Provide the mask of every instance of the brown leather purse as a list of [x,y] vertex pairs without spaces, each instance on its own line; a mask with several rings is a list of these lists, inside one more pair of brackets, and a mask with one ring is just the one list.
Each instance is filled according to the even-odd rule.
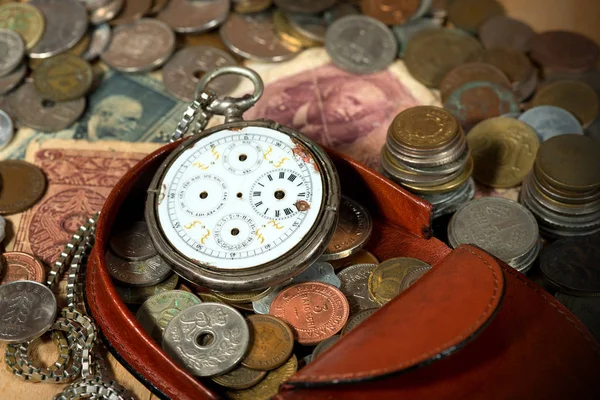
[[[409,289],[384,306],[317,359],[300,370],[280,388],[278,399],[497,399],[600,399],[600,347],[585,326],[550,295],[526,277],[482,250],[472,246],[461,246],[454,251],[432,236],[430,225],[431,206],[372,171],[342,155],[329,151],[340,175],[343,192],[366,206],[375,218],[374,233],[367,246],[380,260],[407,255],[432,264],[434,268]],[[141,327],[117,294],[106,268],[104,256],[110,231],[119,213],[142,213],[147,184],[163,159],[178,143],[164,147],[145,158],[123,177],[107,199],[97,226],[95,247],[90,257],[86,281],[86,300],[91,314],[100,328],[111,351],[131,372],[160,397],[176,399],[219,399],[219,389],[209,381],[196,379],[171,360]]]

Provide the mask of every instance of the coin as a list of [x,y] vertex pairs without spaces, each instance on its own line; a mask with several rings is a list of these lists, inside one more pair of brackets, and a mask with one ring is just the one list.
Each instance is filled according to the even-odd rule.
[[[533,106],[550,105],[560,107],[568,111],[575,116],[584,127],[588,126],[595,120],[599,113],[600,108],[598,95],[591,87],[584,83],[575,81],[556,81],[545,85],[539,89],[532,101]],[[574,132],[564,132],[568,134]]]
[[17,67],[22,61],[25,49],[23,41],[18,33],[8,29],[0,29],[0,52],[2,55],[2,59],[0,59],[0,78],[7,75],[17,68]]
[[294,337],[292,331],[286,323],[270,315],[250,315],[247,319],[251,334],[251,344],[247,354],[242,361],[243,366],[257,370],[262,370],[269,371],[279,367],[285,363],[291,356],[294,345]]
[[368,282],[368,289],[369,293],[374,300],[381,305],[384,305],[413,284],[423,275],[432,268],[430,265],[420,260],[406,257],[399,257],[387,260],[376,266],[369,275]]
[[[524,53],[515,50],[503,48],[493,48],[491,49],[481,50],[470,55],[467,61],[474,62],[480,62],[489,64],[495,66],[506,74],[506,75],[513,84],[514,89],[517,90],[526,83],[529,78],[534,71],[530,61]],[[521,97],[527,97],[532,93],[523,93]]]
[[[162,69],[163,82],[167,90],[180,99],[191,102],[194,98],[194,93],[201,76],[205,73],[217,67],[238,64],[228,53],[215,48],[204,46],[183,48],[175,53]],[[229,93],[239,84],[240,80],[239,76],[231,74],[216,78],[210,82],[207,88],[221,95],[225,95]]]
[[394,35],[386,25],[370,17],[358,15],[337,19],[328,29],[325,38],[325,47],[334,64],[345,71],[358,74],[370,74],[387,68],[395,59],[397,55],[397,45]]
[[340,289],[347,299],[350,307],[350,315],[353,315],[362,310],[380,307],[379,304],[370,297],[368,287],[368,280],[371,273],[378,264],[354,264],[337,273],[341,283]]
[[0,162],[0,181],[2,184],[2,189],[0,192],[0,215],[13,214],[27,210],[40,200],[46,189],[46,177],[43,171],[36,166],[28,162],[19,160],[5,160]]
[[204,32],[220,25],[225,21],[228,15],[230,3],[229,0],[195,1],[179,0],[173,0],[157,15],[157,19],[164,22],[168,25],[175,31],[179,33],[195,33]]
[[120,286],[115,284],[115,289],[123,301],[128,304],[141,304],[154,295],[173,290],[177,286],[178,280],[178,275],[172,274],[170,278],[154,286],[142,287]]
[[213,294],[209,293],[197,293],[197,294],[203,302],[214,302],[219,303],[226,304],[225,302]]
[[346,258],[332,261],[331,264],[335,270],[340,270],[349,266],[357,264],[379,264],[379,261],[376,256],[367,250],[361,249],[356,253]]
[[600,339],[600,297],[593,297],[585,298],[573,296],[561,293],[556,293],[555,298],[571,311],[581,322],[583,322],[596,338],[597,340]]
[[144,330],[157,342],[161,344],[164,329],[174,316],[183,310],[194,305],[201,303],[200,299],[191,293],[180,290],[172,290],[154,295],[144,302],[138,310],[136,314],[136,318]]
[[339,335],[335,335],[320,342],[315,348],[312,353],[311,358],[311,362],[313,361],[323,353],[330,348],[338,341],[340,340],[341,336]]
[[12,120],[7,113],[0,109],[0,149],[4,148],[9,143],[10,143],[13,137],[14,133],[14,128]]
[[481,81],[490,82],[508,88],[512,87],[511,82],[505,74],[498,68],[492,65],[480,62],[472,62],[460,65],[450,71],[445,75],[440,84],[440,92],[442,101],[446,100],[452,92],[465,84],[476,81]]
[[339,208],[339,217],[336,230],[326,249],[321,256],[319,260],[326,261],[340,259],[347,257],[357,252],[366,243],[370,236],[372,231],[372,220],[366,209],[348,197],[342,196]]
[[112,20],[117,15],[118,15],[123,8],[126,0],[111,0],[105,5],[101,7],[96,9],[89,14],[90,22],[95,25],[106,23]]
[[512,187],[518,185],[532,168],[539,145],[539,139],[533,128],[521,121],[504,117],[496,117],[481,122],[472,129],[467,136],[467,140],[472,153],[475,165],[473,176],[476,180],[486,185],[494,187]]
[[213,295],[225,302],[233,304],[247,303],[259,300],[269,294],[272,290],[274,289],[270,288],[252,291],[244,292],[231,292],[231,293],[212,291]]
[[74,123],[82,114],[85,108],[86,102],[84,96],[78,99],[61,102],[55,102],[42,98],[35,88],[33,83],[27,82],[19,87],[15,92],[11,93],[9,100],[11,107],[14,111],[16,119],[21,123],[31,128],[45,132],[56,132],[65,129]]
[[445,193],[456,190],[465,184],[473,174],[474,164],[473,158],[469,156],[465,165],[460,174],[450,181],[436,186],[422,186],[403,182],[402,185],[410,190],[414,193],[425,195],[425,194],[429,195]]
[[573,32],[556,30],[557,31],[547,31],[533,36],[531,40],[531,56],[537,63],[554,71],[571,71],[576,72],[589,70],[596,66],[600,56],[600,49],[594,41],[587,37],[581,34]]
[[531,40],[535,33],[531,27],[522,21],[503,15],[498,15],[486,20],[478,29],[478,36],[484,47],[488,49],[495,48],[503,48],[515,50],[526,54],[531,49]]
[[112,38],[109,46],[104,53],[101,54],[101,59],[111,67],[123,72],[143,72],[152,70],[162,65],[171,55],[175,48],[175,36],[169,27],[164,23],[160,21],[152,19],[141,19],[131,24],[117,26],[113,32]]
[[407,109],[399,113],[394,119],[388,131],[399,145],[413,149],[435,149],[447,144],[456,137],[459,131],[459,127],[456,120],[450,112],[439,107],[431,106],[415,106]]
[[360,4],[363,14],[376,19],[387,25],[395,25],[402,24],[413,16],[418,9],[421,2],[418,0],[394,0],[390,1],[386,0],[362,0]]
[[26,253],[13,251],[2,253],[3,263],[5,267],[5,272],[1,277],[0,286],[11,282],[22,280],[26,280],[44,283],[46,274],[43,264],[38,259],[31,255]]
[[323,16],[309,14],[285,13],[285,16],[293,30],[304,37],[316,43],[324,44],[327,27],[327,24]]
[[40,336],[50,328],[54,322],[57,309],[56,299],[52,291],[41,283],[30,281],[17,281],[0,285],[0,306],[2,310],[2,316],[0,316],[0,340],[9,343],[21,343],[32,340]]
[[544,105],[531,108],[518,117],[519,120],[524,122],[531,126],[537,133],[541,142],[543,142],[555,136],[563,134],[584,134],[583,128],[576,117],[566,110],[554,106]]
[[[401,59],[404,55],[404,53],[407,45],[411,38],[418,33],[429,29],[433,29],[441,27],[440,21],[430,18],[420,18],[416,19],[412,19],[400,25],[396,25],[391,28],[396,37],[398,44],[398,55]],[[421,2],[422,5],[425,2]]]
[[348,302],[342,292],[334,286],[318,282],[306,282],[290,286],[282,290],[273,301],[270,310],[270,314],[281,319],[290,325],[297,341],[301,344],[308,345],[313,345],[337,333],[345,324],[349,314]]
[[152,8],[149,10],[148,14],[153,15],[157,13],[166,7],[170,2],[170,0],[153,0],[152,4]]
[[466,31],[475,33],[481,25],[491,18],[500,15],[504,15],[505,11],[503,6],[497,0],[453,0],[448,7],[448,20],[456,27]]
[[116,256],[111,251],[107,251],[105,258],[108,271],[112,277],[122,283],[131,286],[153,286],[165,280],[172,272],[170,266],[158,255],[136,261],[130,261]]
[[377,311],[377,308],[370,309],[366,309],[359,312],[350,318],[345,326],[342,331],[341,335],[344,336],[363,322],[375,312]]
[[109,44],[112,36],[112,33],[110,27],[107,23],[105,23],[94,26],[90,35],[90,41],[89,45],[86,49],[82,55],[82,58],[87,61],[92,61],[99,57],[101,53],[105,51]]
[[13,30],[20,35],[25,44],[26,49],[31,49],[41,38],[45,28],[45,24],[44,17],[37,7],[25,3],[11,3],[0,6],[0,28]]
[[233,2],[233,10],[234,12],[243,14],[248,13],[257,13],[265,10],[272,6],[272,0],[240,0]]
[[334,6],[337,0],[321,0],[317,1],[311,0],[274,0],[275,5],[283,10],[287,12],[291,12],[311,14],[317,14],[322,12]]
[[149,235],[147,223],[144,221],[136,221],[113,233],[110,238],[110,247],[115,254],[124,259],[133,261],[146,259],[156,255],[156,250]]
[[301,34],[294,29],[290,23],[288,17],[279,10],[275,10],[273,14],[273,22],[276,34],[282,41],[293,47],[303,47],[305,48],[318,46],[321,43]]
[[279,391],[279,386],[296,373],[298,366],[297,356],[293,355],[282,366],[268,373],[265,378],[256,385],[245,390],[233,391],[227,391],[226,395],[229,399],[236,400],[268,400],[276,396]]
[[267,375],[267,371],[254,370],[241,365],[225,374],[213,377],[211,379],[218,384],[225,387],[238,390],[250,388],[256,385]]
[[147,14],[152,6],[153,0],[125,0],[116,18],[110,20],[109,23],[113,26],[127,24],[131,24],[141,19],[145,15]]
[[44,60],[37,69],[33,72],[32,77],[36,88],[40,95],[47,99],[55,101],[64,101],[77,99],[85,95],[91,87],[93,79],[92,68],[86,61],[79,57],[71,54],[61,54]]
[[162,347],[169,356],[189,372],[197,376],[212,376],[226,373],[235,367],[241,360],[247,351],[250,339],[248,326],[242,315],[232,307],[228,305],[215,303],[200,303],[184,310],[175,315],[165,328],[163,335]]
[[360,13],[357,6],[351,3],[343,3],[337,2],[333,7],[329,9],[324,12],[324,17],[327,23],[331,24],[335,21],[346,16],[353,15],[359,15]]
[[10,91],[15,87],[22,81],[26,74],[27,70],[26,64],[22,62],[22,64],[9,74],[5,76],[0,78],[0,95],[4,95]]

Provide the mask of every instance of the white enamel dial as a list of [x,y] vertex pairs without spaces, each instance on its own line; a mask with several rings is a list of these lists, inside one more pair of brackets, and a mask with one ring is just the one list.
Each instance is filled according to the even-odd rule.
[[215,268],[232,269],[252,268],[275,260],[288,252],[304,239],[318,218],[323,202],[323,179],[313,159],[287,135],[274,129],[250,126],[240,129],[219,131],[199,141],[175,158],[162,179],[157,211],[159,225],[166,239],[179,253],[192,260]]

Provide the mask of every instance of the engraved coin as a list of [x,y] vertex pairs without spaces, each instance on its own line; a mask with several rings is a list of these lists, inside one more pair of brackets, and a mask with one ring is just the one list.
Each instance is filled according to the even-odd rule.
[[[532,101],[533,106],[548,105],[559,107],[565,109],[575,116],[584,128],[592,123],[598,116],[600,109],[600,100],[597,93],[588,85],[581,82],[564,80],[566,81],[557,81],[544,85],[535,95]],[[574,132],[564,132],[567,133],[576,133]]]
[[25,63],[23,63],[13,71],[7,75],[0,78],[0,95],[4,95],[21,83],[27,72],[27,68]]
[[287,287],[278,294],[271,305],[270,314],[281,319],[290,325],[298,342],[305,345],[313,345],[337,333],[346,323],[349,313],[348,301],[341,291],[333,286],[318,282],[306,282]]
[[596,338],[597,340],[600,339],[600,297],[588,297],[586,298],[573,296],[562,293],[556,293],[555,298],[566,307],[582,322],[583,322]]
[[374,300],[381,305],[384,305],[413,284],[423,275],[432,268],[430,265],[420,260],[406,257],[399,257],[384,261],[373,269],[368,279],[368,287],[369,293]]
[[165,280],[172,272],[170,266],[158,255],[136,261],[130,261],[114,255],[111,251],[106,251],[106,262],[108,271],[113,278],[124,284],[132,286],[153,286]]
[[0,149],[4,148],[9,143],[10,143],[13,137],[14,133],[14,126],[11,118],[7,113],[0,109]]
[[0,54],[2,54],[2,58],[0,58],[0,77],[6,76],[16,68],[22,61],[25,50],[25,46],[19,34],[9,29],[0,29]]
[[379,304],[372,299],[369,293],[369,276],[377,264],[356,264],[348,267],[338,273],[341,283],[340,289],[347,299],[350,307],[350,314],[353,315],[362,310],[370,309],[379,307]]
[[32,340],[40,336],[49,329],[54,322],[57,309],[56,299],[52,291],[41,283],[30,281],[18,281],[0,285],[0,308],[2,312],[0,319],[0,340],[9,343],[20,343]]
[[174,290],[178,282],[178,275],[172,274],[170,278],[154,286],[142,287],[120,286],[115,284],[115,289],[123,301],[128,304],[143,304],[148,299],[154,295],[169,291]]
[[502,70],[492,65],[480,62],[471,62],[459,66],[453,69],[445,75],[440,84],[440,92],[442,100],[445,101],[452,92],[465,84],[476,81],[482,81],[494,83],[507,88],[511,88],[511,82]]
[[233,391],[227,391],[226,394],[227,398],[234,400],[268,400],[273,398],[279,392],[279,388],[281,384],[293,376],[296,372],[298,368],[298,361],[295,355],[292,355],[288,361],[280,367],[268,373],[265,378],[261,380],[258,384],[245,390]]
[[465,31],[475,33],[481,25],[489,19],[495,16],[502,15],[505,13],[504,7],[497,0],[453,0],[448,7],[448,20],[456,27]]
[[103,23],[93,27],[90,36],[90,41],[89,45],[86,49],[82,55],[82,58],[87,61],[92,61],[99,57],[101,53],[105,51],[109,44],[112,36],[111,28],[107,23]]
[[267,371],[261,371],[248,368],[241,365],[225,374],[213,377],[211,379],[218,384],[225,387],[238,390],[250,388],[256,385],[267,375]]
[[44,60],[36,70],[32,73],[34,84],[37,90],[44,98],[55,101],[60,101],[73,100],[81,97],[85,95],[91,87],[93,79],[93,74],[91,66],[84,60],[77,56],[70,54],[61,54],[49,59]]
[[153,0],[125,0],[122,5],[117,17],[109,21],[112,26],[127,24],[131,24],[140,19],[145,15],[146,15],[152,6]]
[[145,221],[136,221],[116,232],[114,232],[110,238],[110,247],[115,253],[117,255],[127,260],[142,260],[156,255],[156,250],[153,244],[148,231],[148,227]]
[[325,47],[334,64],[345,71],[358,74],[370,74],[387,68],[395,59],[397,55],[397,46],[395,36],[388,27],[379,21],[369,17],[357,15],[359,16],[349,16],[336,20],[327,31],[325,39]]
[[171,27],[175,32],[182,33],[195,33],[204,32],[214,28],[220,25],[224,22],[228,15],[230,4],[230,0],[195,1],[183,0],[173,0],[157,15],[157,19],[161,20]]
[[573,114],[559,107],[544,105],[531,108],[516,118],[532,127],[537,133],[541,142],[543,142],[555,136],[563,134],[579,134],[583,135],[584,132],[581,124]]
[[351,317],[343,329],[341,335],[345,335],[363,322],[375,312],[377,311],[377,307],[376,308],[363,310]]
[[194,305],[201,303],[201,300],[193,294],[182,290],[172,290],[166,292],[160,293],[153,296],[146,300],[136,313],[136,318],[144,330],[157,342],[161,344],[164,329],[174,316],[185,309]]
[[402,24],[413,16],[419,8],[421,1],[417,0],[362,0],[360,4],[363,14],[378,20],[387,25],[395,25]]
[[33,256],[29,254],[21,252],[6,252],[1,255],[5,269],[5,273],[1,276],[0,285],[3,285],[7,283],[22,280],[26,280],[44,283],[46,274],[42,262]]
[[217,303],[201,303],[188,308],[175,315],[165,329],[163,335],[162,347],[169,356],[192,374],[198,376],[212,376],[225,373],[234,368],[241,360],[247,351],[250,339],[248,326],[242,315],[231,306]]
[[118,15],[123,8],[126,0],[111,0],[105,5],[94,10],[89,14],[90,22],[95,25],[106,23],[112,20],[117,15]]
[[340,204],[338,224],[335,232],[324,253],[321,255],[320,260],[325,261],[340,259],[347,257],[357,252],[367,241],[371,235],[372,227],[372,220],[366,209],[354,201],[342,195]]
[[0,181],[2,185],[2,190],[0,190],[0,215],[12,214],[24,211],[28,209],[38,202],[46,190],[46,177],[44,173],[40,168],[28,162],[19,160],[5,160],[0,162]]
[[397,115],[390,126],[390,134],[399,145],[413,149],[435,149],[448,143],[455,138],[459,131],[459,127],[455,118],[450,112],[439,107],[431,106],[416,106],[406,109]]
[[37,7],[25,3],[10,3],[0,6],[0,28],[12,30],[19,34],[24,42],[27,49],[31,49],[41,38],[45,28],[45,24],[44,17]]
[[514,50],[525,53],[529,51],[531,46],[531,40],[535,33],[530,26],[523,22],[504,15],[498,15],[486,20],[479,28],[478,35],[484,47],[489,49],[494,48],[505,48]]
[[275,5],[285,11],[290,12],[302,13],[311,14],[317,14],[322,12],[334,6],[337,0],[321,0],[317,1],[311,0],[274,0]]
[[272,290],[272,288],[258,290],[245,292],[233,292],[229,293],[212,291],[213,295],[227,303],[236,304],[247,303],[259,300],[269,294]]
[[316,346],[312,353],[311,358],[311,362],[313,361],[323,353],[330,348],[336,343],[340,340],[341,336],[339,335],[334,335],[329,338],[322,341]]
[[286,323],[270,315],[250,315],[247,319],[251,334],[251,344],[247,354],[242,361],[242,365],[255,370],[263,370],[268,371],[279,367],[285,363],[291,356],[294,345],[294,337],[292,331]]
[[175,37],[169,26],[160,21],[151,19],[141,19],[131,24],[118,26],[114,31],[112,37],[109,47],[101,55],[102,60],[111,67],[123,72],[142,72],[149,71],[162,65],[171,55],[175,48]]
[[367,250],[361,249],[356,253],[346,258],[332,261],[331,264],[335,270],[340,270],[349,266],[357,264],[379,264],[378,258],[373,254]]
[[600,47],[591,39],[581,34],[567,31],[547,31],[533,36],[531,40],[531,56],[537,63],[554,71],[571,71],[576,72],[589,70],[596,66],[600,57]]

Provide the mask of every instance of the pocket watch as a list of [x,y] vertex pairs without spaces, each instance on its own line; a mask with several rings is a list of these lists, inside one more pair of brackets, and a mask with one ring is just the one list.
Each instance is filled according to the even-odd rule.
[[[196,284],[218,291],[244,291],[265,288],[290,280],[315,262],[324,251],[336,228],[340,198],[340,185],[335,167],[323,149],[302,134],[271,120],[244,121],[241,115],[259,99],[263,91],[263,81],[253,70],[237,66],[228,66],[209,71],[198,83],[195,99],[188,108],[172,139],[181,139],[195,120],[196,131],[171,152],[157,170],[148,190],[145,212],[151,238],[157,250],[177,274]],[[254,85],[254,93],[240,98],[219,97],[207,89],[208,83],[217,77],[226,74],[238,74],[250,79]],[[212,115],[225,115],[225,124],[203,130]]]

